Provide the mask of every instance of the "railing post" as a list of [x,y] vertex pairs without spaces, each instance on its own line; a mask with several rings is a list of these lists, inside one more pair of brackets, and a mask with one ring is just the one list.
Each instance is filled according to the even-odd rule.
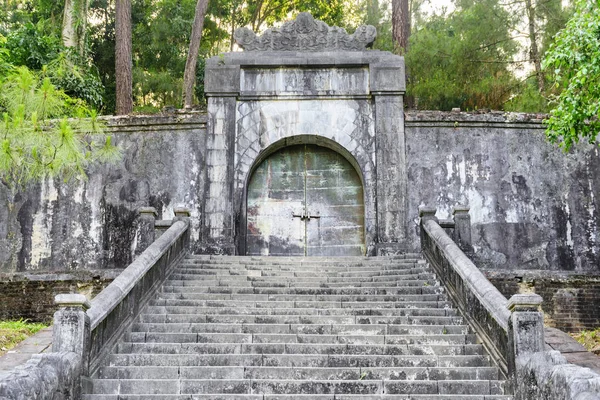
[[421,250],[425,255],[427,245],[426,234],[423,227],[425,222],[429,220],[433,220],[437,223],[439,222],[438,218],[434,217],[437,211],[435,207],[421,206],[419,207],[420,227],[420,234]]
[[156,237],[155,232],[155,225],[157,214],[158,216],[156,209],[152,207],[142,207],[138,209],[139,214],[137,236],[137,243],[134,254],[137,257],[153,243]]
[[468,253],[472,253],[473,249],[472,245],[471,226],[471,218],[469,214],[470,206],[454,206],[452,212],[455,224],[454,233],[454,238],[457,243],[463,252]]
[[173,222],[181,220],[185,222],[186,221],[190,222],[189,221],[191,215],[191,211],[189,208],[183,207],[175,207],[174,210],[175,217],[173,218]]
[[421,221],[421,225],[426,221],[430,219],[434,219],[437,223],[439,221],[438,220],[435,216],[437,210],[435,207],[421,206],[419,208],[419,216]]
[[86,376],[88,372],[88,363],[90,340],[90,320],[86,312],[90,308],[90,304],[86,296],[79,294],[60,294],[55,297],[55,302],[59,307],[54,316],[52,347],[52,352],[70,352],[75,353],[81,357],[81,362],[80,373],[76,374],[72,389],[74,399],[79,399],[80,383],[81,375]]
[[176,221],[181,221],[185,222],[188,226],[188,228],[185,234],[185,242],[184,246],[188,246],[190,240],[191,222],[190,224],[191,209],[184,207],[174,207],[174,213],[175,215],[173,219],[173,223],[178,222]]
[[509,350],[511,353],[508,358],[509,366],[509,370],[514,380],[517,379],[516,360],[519,356],[544,351],[545,342],[544,339],[544,328],[543,315],[540,309],[543,300],[541,296],[533,294],[518,294],[514,295],[508,300],[507,307],[511,314],[509,321],[508,328]]

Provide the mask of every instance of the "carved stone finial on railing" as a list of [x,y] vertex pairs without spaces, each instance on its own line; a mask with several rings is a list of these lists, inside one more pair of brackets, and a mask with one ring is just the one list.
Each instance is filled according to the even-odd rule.
[[350,51],[361,51],[372,45],[377,35],[376,28],[370,25],[360,26],[351,36],[343,28],[335,27],[330,27],[323,21],[315,20],[310,13],[304,12],[297,15],[296,20],[286,22],[279,28],[268,29],[261,36],[257,36],[253,31],[247,28],[238,28],[234,33],[234,38],[239,46],[247,51],[329,51],[333,50]]
[[509,332],[512,332],[512,341],[513,353],[515,357],[530,353],[534,353],[545,350],[543,314],[540,310],[542,302],[542,297],[533,293],[528,294],[518,294],[514,295],[508,300],[507,307],[511,313],[511,317],[509,323]]
[[438,210],[434,207],[424,206],[419,206],[418,210],[419,212],[419,218],[420,216],[422,222],[424,222],[429,219],[433,219],[437,221],[438,221],[435,215],[437,211]]

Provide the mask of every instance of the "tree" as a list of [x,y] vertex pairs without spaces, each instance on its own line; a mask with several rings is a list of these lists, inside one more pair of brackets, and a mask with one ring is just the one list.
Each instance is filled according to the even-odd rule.
[[409,7],[409,0],[392,0],[392,32],[397,53],[403,54],[407,53],[411,27],[411,19]]
[[[116,115],[125,115],[129,114],[133,111],[132,76],[132,31],[131,8],[131,0],[116,0],[115,19],[115,35],[116,39],[115,50],[116,103]],[[165,47],[169,44],[164,43]]]
[[558,143],[566,152],[581,139],[585,139],[590,143],[594,143],[600,130],[600,8],[597,0],[577,0],[575,4],[576,11],[563,30],[556,36],[554,44],[550,46],[543,63],[543,68],[553,75],[560,93],[551,97],[553,107],[547,120],[546,136],[552,143]]
[[83,55],[85,50],[85,43],[89,5],[89,0],[64,0],[64,8],[62,30],[62,37],[65,47],[71,47],[76,49],[79,55]]
[[415,103],[419,108],[448,110],[457,107],[464,109],[474,109],[479,108],[502,109],[504,104],[511,96],[516,82],[512,73],[508,68],[517,49],[517,44],[511,35],[509,28],[512,24],[510,14],[499,4],[498,0],[458,0],[455,9],[450,15],[434,15],[421,25],[419,29],[412,33],[410,41],[410,50],[406,55],[407,67],[411,72],[411,79],[408,83],[408,90],[415,98]]
[[105,162],[118,159],[121,155],[111,142],[111,137],[103,135],[103,124],[98,121],[96,113],[86,107],[84,102],[71,98],[53,85],[48,77],[40,77],[22,65],[1,84],[1,96],[0,103],[4,109],[3,122],[0,128],[0,182],[11,189],[17,190],[32,181],[38,181],[46,177],[59,177],[66,180],[77,177],[85,177],[85,167],[96,161]]
[[193,100],[193,89],[196,75],[196,71],[198,60],[198,56],[205,16],[208,4],[208,0],[198,0],[195,12],[195,16],[190,39],[190,44],[184,73],[183,96],[184,108],[191,108]]

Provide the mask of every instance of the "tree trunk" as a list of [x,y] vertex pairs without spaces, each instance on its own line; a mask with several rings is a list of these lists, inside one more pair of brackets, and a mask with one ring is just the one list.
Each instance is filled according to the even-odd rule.
[[538,87],[539,92],[545,92],[545,81],[541,66],[541,56],[538,47],[538,43],[537,33],[535,27],[535,8],[532,4],[532,0],[525,0],[526,4],[528,20],[530,41],[531,45],[530,50],[530,56],[532,61],[533,61],[537,79]]
[[62,39],[65,47],[69,47],[76,48],[79,54],[83,55],[85,48],[85,35],[87,27],[87,17],[89,6],[89,0],[65,0],[62,28]]
[[203,27],[205,15],[208,4],[208,0],[198,0],[196,7],[194,20],[190,40],[190,44],[184,73],[183,96],[184,108],[191,108],[193,101],[193,90],[195,81],[197,62]]
[[410,19],[409,4],[408,0],[392,0],[392,32],[396,51],[400,54],[405,54],[408,49],[408,42],[410,34]]
[[131,9],[131,0],[116,0],[116,15],[115,26],[116,42],[115,46],[116,88],[116,115],[125,115],[130,114],[133,110],[132,81],[132,42]]

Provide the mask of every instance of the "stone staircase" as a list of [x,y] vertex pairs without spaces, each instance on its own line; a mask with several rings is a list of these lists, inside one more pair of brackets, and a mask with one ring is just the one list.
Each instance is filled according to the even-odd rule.
[[510,400],[503,378],[470,329],[449,302],[428,265],[417,253],[402,256],[369,258],[304,258],[189,256],[182,261],[96,374],[88,383],[85,400],[295,399]]

